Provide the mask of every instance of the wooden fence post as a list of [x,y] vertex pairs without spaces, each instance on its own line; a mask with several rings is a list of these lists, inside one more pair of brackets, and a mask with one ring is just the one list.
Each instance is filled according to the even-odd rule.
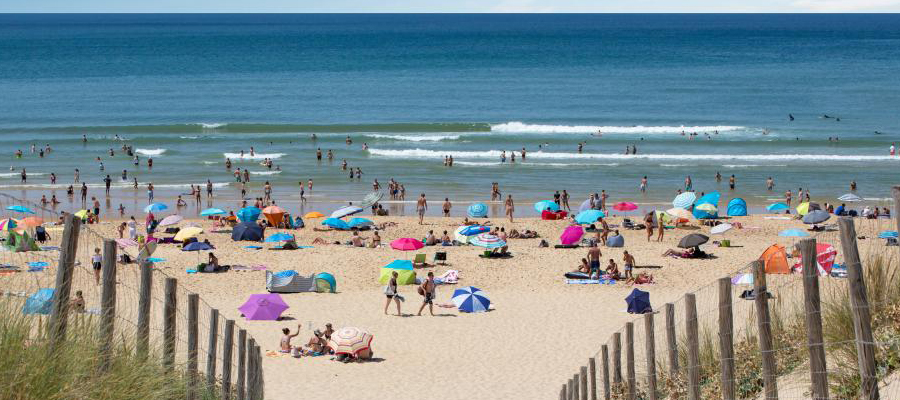
[[765,267],[762,261],[757,260],[752,263],[754,272],[754,284],[755,302],[757,317],[759,343],[762,360],[765,399],[777,399],[777,368],[773,346],[770,317],[768,303],[768,298],[769,294],[767,290],[766,281]]
[[247,378],[248,400],[257,400],[255,389],[256,391],[256,361],[255,354],[256,344],[255,339],[249,337],[247,347]]
[[613,383],[617,384],[622,382],[621,357],[622,356],[621,345],[621,332],[617,332],[613,334],[613,360],[612,364],[613,370]]
[[581,393],[580,400],[588,400],[588,396],[587,373],[587,366],[582,366],[580,370],[580,395]]
[[566,398],[569,400],[578,400],[574,398],[574,380],[571,378],[569,378],[566,387],[566,393],[567,391]]
[[101,320],[99,334],[100,335],[99,346],[99,367],[100,373],[105,373],[109,367],[113,337],[114,337],[114,321],[116,310],[116,259],[117,245],[115,241],[110,239],[105,239],[103,245],[102,268]]
[[656,366],[654,317],[653,313],[644,314],[645,338],[645,350],[648,398],[651,400],[657,400],[657,385]]
[[811,387],[812,391],[811,396],[813,400],[828,400],[827,374],[821,315],[820,295],[818,281],[817,247],[815,238],[801,240],[798,244],[802,258],[804,297],[808,346],[810,365]]
[[734,374],[735,368],[733,340],[733,322],[732,283],[729,277],[719,278],[719,350],[721,374],[720,379],[720,383],[722,391],[722,398],[726,400],[736,399]]
[[[893,215],[895,219],[895,230],[900,231],[900,186],[892,186],[892,194],[894,205],[894,209]],[[900,251],[900,246],[898,246],[898,251]]]
[[218,334],[218,321],[219,313],[217,309],[211,309],[209,316],[209,333],[207,351],[208,352],[206,369],[207,383],[208,388],[211,390],[215,387],[216,379],[217,344]]
[[559,398],[561,400],[568,400],[567,395],[566,388],[567,388],[566,384],[563,384],[560,391]]
[[232,320],[225,320],[224,333],[223,331],[224,341],[223,346],[222,377],[222,400],[231,400],[231,381],[233,345],[234,321]]
[[609,355],[608,346],[604,344],[601,348],[602,362],[602,374],[604,394],[604,400],[610,400],[611,396],[609,362]]
[[71,290],[72,278],[77,251],[79,233],[82,221],[67,213],[64,218],[65,227],[60,245],[61,249],[55,284],[54,299],[50,316],[49,333],[51,344],[50,348],[54,351],[59,348],[59,343],[65,339],[68,320],[68,309]]
[[152,281],[152,275],[151,262],[144,260],[139,260],[140,276],[140,294],[138,307],[138,311],[136,335],[136,352],[139,358],[143,359],[147,357],[149,350],[149,335]]
[[[852,219],[843,216],[839,221],[840,234],[845,263],[847,268],[851,308],[853,320],[860,376],[861,380],[860,387],[860,399],[876,399],[880,398],[875,368],[874,341],[871,329],[871,320],[866,287],[861,261],[857,246],[855,226]],[[895,209],[895,214],[899,211]]]
[[165,278],[165,292],[163,314],[164,329],[163,330],[163,365],[171,372],[174,368],[175,351],[176,341],[176,333],[177,280],[174,278]]
[[596,357],[589,357],[589,364],[590,396],[590,400],[597,400],[597,387],[596,364]]
[[577,373],[573,375],[573,400],[580,400],[579,379],[579,373],[578,375]]
[[237,369],[238,367],[236,384],[237,396],[237,400],[246,400],[246,338],[247,334],[245,329],[239,329],[238,334],[238,350]]
[[679,367],[675,317],[675,308],[673,303],[665,303],[665,315],[667,348],[668,354],[669,374],[673,376],[679,374]]
[[635,372],[634,335],[634,326],[633,322],[627,322],[625,326],[626,330],[626,362],[627,384],[627,399],[632,400],[636,400],[636,383]]
[[700,400],[700,371],[699,348],[699,327],[695,294],[688,292],[685,296],[685,302],[686,330],[685,337],[688,343],[688,383],[688,398],[692,400]]
[[199,295],[195,293],[189,293],[187,297],[188,301],[187,324],[187,370],[188,388],[187,399],[192,400],[196,398],[197,390],[198,364],[198,339],[199,331],[198,327],[199,299]]
[[256,374],[256,400],[264,400],[264,377],[262,365],[262,356],[261,349],[259,345],[257,345],[254,352],[255,356]]

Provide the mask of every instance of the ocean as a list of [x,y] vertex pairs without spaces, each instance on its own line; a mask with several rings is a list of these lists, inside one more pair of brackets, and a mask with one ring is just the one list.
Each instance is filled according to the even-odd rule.
[[[234,208],[240,189],[223,162],[251,170],[250,197],[261,197],[263,182],[270,181],[279,205],[299,206],[299,182],[315,181],[306,209],[330,209],[363,198],[377,178],[384,186],[391,177],[405,185],[408,202],[425,192],[436,211],[445,196],[461,204],[489,200],[492,181],[517,200],[517,214],[533,214],[530,204],[565,188],[579,204],[590,193],[605,190],[612,201],[634,201],[645,209],[664,208],[689,175],[697,192],[721,191],[724,201],[741,196],[757,209],[803,187],[818,201],[833,202],[856,180],[859,195],[874,202],[889,196],[889,185],[899,183],[900,157],[888,154],[892,142],[900,143],[900,15],[736,15],[706,14],[544,15],[464,14],[166,15],[5,15],[0,20],[0,191],[33,200],[56,193],[63,209],[79,209],[80,201],[67,202],[65,192],[77,167],[91,188],[89,195],[104,199],[102,179],[109,173],[115,184],[108,207],[124,204],[129,213],[147,203],[145,183],[154,182],[157,200],[173,204],[174,197],[209,179],[216,184],[215,205]],[[141,160],[137,168],[121,150],[123,143],[133,147]],[[364,172],[361,180],[351,180],[341,161]],[[138,191],[119,179],[123,170],[141,183]],[[316,161],[316,148],[334,152],[334,161]],[[43,157],[31,152],[31,145],[53,148]],[[396,212],[411,212],[409,203],[392,203]],[[638,191],[642,176],[649,178],[647,193]],[[738,184],[732,192],[726,182],[733,173]],[[766,191],[766,178],[775,179],[775,191]],[[272,170],[259,164],[265,157],[274,160]],[[453,168],[442,165],[447,155],[455,157]],[[19,179],[22,167],[29,173],[26,184]],[[501,163],[501,151],[517,157]]]

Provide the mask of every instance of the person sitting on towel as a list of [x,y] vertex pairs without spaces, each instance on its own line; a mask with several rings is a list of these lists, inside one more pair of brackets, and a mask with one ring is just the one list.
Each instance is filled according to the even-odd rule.
[[608,274],[611,279],[619,279],[619,272],[618,267],[614,259],[609,259],[609,263],[606,269],[606,273]]
[[441,245],[444,246],[451,246],[453,245],[447,231],[445,229],[441,238]]
[[364,238],[360,237],[358,231],[354,230],[352,234],[351,243],[352,247],[365,247]]
[[581,258],[581,264],[572,272],[579,272],[587,274],[591,274],[591,268],[587,258]]
[[205,266],[204,268],[204,272],[213,272],[217,271],[219,267],[218,259],[211,251],[208,255],[208,262]]

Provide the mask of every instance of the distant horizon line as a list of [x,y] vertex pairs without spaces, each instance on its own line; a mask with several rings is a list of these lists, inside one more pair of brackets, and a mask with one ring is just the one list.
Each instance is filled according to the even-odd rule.
[[327,12],[250,12],[246,11],[240,12],[213,12],[197,11],[163,12],[114,11],[106,12],[43,12],[39,11],[31,12],[10,12],[0,11],[0,15],[900,15],[900,12],[845,11],[839,12],[811,11],[801,11],[781,12],[777,11],[757,12],[730,11],[688,12],[647,11],[641,12],[581,12],[571,11],[532,12],[526,11],[494,12],[471,11],[467,12],[445,12],[441,11],[427,12],[392,11],[358,12],[335,11]]

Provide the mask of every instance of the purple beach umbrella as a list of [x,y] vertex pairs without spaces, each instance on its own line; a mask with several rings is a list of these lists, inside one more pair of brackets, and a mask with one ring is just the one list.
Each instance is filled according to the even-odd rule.
[[278,320],[283,312],[289,307],[277,293],[269,294],[253,294],[248,299],[238,310],[245,316],[247,320]]

